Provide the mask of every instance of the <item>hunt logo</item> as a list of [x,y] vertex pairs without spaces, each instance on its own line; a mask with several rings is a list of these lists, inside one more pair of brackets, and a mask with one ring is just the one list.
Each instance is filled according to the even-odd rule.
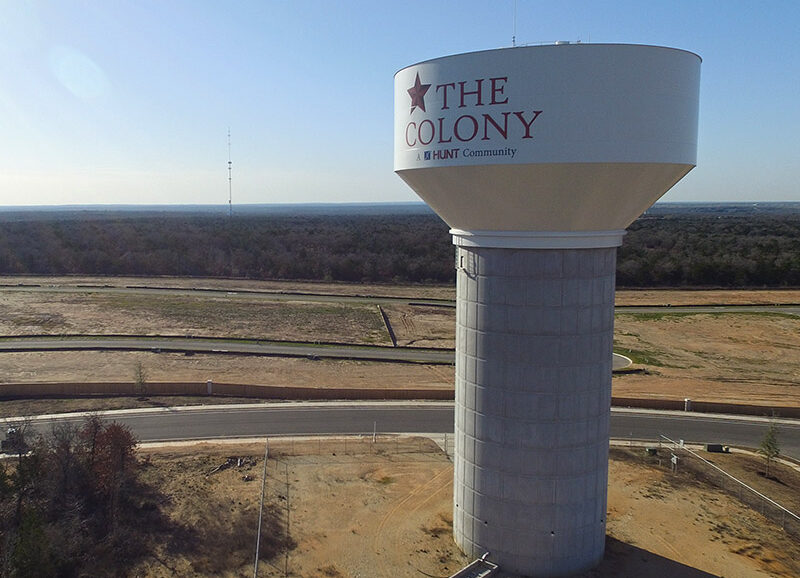
[[[478,142],[483,141],[502,142],[504,154],[492,154],[491,150],[482,151],[473,149],[462,150],[462,156],[513,156],[516,150],[507,148],[507,141],[534,138],[533,125],[543,110],[513,110],[506,92],[509,82],[508,76],[502,76],[444,83],[435,85],[423,83],[418,71],[413,86],[407,90],[411,101],[409,115],[413,118],[417,109],[426,114],[428,106],[434,106],[432,114],[441,113],[434,118],[425,118],[421,120],[410,120],[405,127],[405,141],[409,148],[424,146]],[[424,151],[424,160],[458,158],[460,148],[450,146],[436,151]],[[466,109],[463,114],[454,117],[452,110]],[[484,112],[477,107],[486,107]]]

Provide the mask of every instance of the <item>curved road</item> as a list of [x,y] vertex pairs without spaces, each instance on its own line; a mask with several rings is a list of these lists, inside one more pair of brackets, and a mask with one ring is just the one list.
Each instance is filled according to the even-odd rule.
[[[420,363],[438,365],[452,365],[455,361],[454,349],[375,346],[348,344],[326,344],[274,342],[263,340],[255,341],[206,338],[100,336],[82,337],[0,337],[0,352],[101,350],[140,351],[223,354],[344,359],[368,361],[378,361]],[[630,363],[629,359],[614,353],[612,365],[615,370],[627,367]]]
[[47,351],[105,350],[224,354],[297,357],[351,359],[371,361],[391,361],[449,365],[454,363],[454,350],[427,348],[365,346],[359,345],[270,342],[265,340],[252,341],[205,338],[100,336],[82,337],[39,337],[0,338],[0,352]]
[[360,295],[346,295],[247,290],[235,289],[231,290],[221,289],[156,287],[134,285],[122,286],[91,285],[62,286],[54,285],[23,285],[0,285],[0,291],[75,293],[145,294],[154,295],[173,295],[221,297],[233,299],[254,299],[272,301],[291,301],[333,303],[367,303],[375,305],[383,305],[400,304],[433,306],[455,308],[455,301],[440,299]]
[[[364,434],[371,434],[375,425],[379,433],[454,433],[454,411],[452,403],[440,402],[409,403],[401,402],[367,403],[329,403],[283,403],[217,406],[203,406],[106,412],[105,417],[128,425],[141,441],[169,441],[239,437]],[[683,439],[688,443],[720,443],[733,446],[758,447],[769,423],[767,419],[673,412],[611,409],[611,437],[616,439],[647,440],[657,441],[661,434],[675,440]],[[778,420],[778,427],[782,454],[800,460],[800,420]],[[48,431],[54,422],[80,422],[81,416],[65,415],[35,417],[33,422],[40,431]]]

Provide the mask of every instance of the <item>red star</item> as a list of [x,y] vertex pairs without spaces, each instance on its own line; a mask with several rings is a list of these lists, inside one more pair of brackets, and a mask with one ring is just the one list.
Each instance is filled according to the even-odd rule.
[[419,107],[424,112],[426,112],[424,97],[431,85],[429,84],[422,84],[420,80],[419,74],[417,72],[414,86],[407,91],[411,98],[411,107],[410,114],[414,112],[415,108]]

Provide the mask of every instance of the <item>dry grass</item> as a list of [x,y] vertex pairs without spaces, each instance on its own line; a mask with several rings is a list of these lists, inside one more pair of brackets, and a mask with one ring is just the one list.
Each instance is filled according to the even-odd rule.
[[303,341],[342,341],[367,344],[391,344],[376,306],[360,303],[327,303],[292,301],[274,301],[242,295],[224,297],[206,294],[190,295],[176,295],[133,293],[82,293],[2,291],[0,295],[0,335],[75,334],[104,334],[204,336]]

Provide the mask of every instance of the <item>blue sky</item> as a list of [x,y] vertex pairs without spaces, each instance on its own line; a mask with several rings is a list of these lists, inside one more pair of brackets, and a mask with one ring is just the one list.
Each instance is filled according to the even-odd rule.
[[[0,0],[0,205],[228,203],[227,130],[232,133],[233,203],[409,201],[418,199],[392,171],[393,75],[398,69],[418,61],[454,53],[509,46],[514,28],[514,0],[294,1],[44,1]],[[558,40],[666,45],[693,51],[703,57],[698,166],[663,199],[667,201],[800,201],[800,1],[549,1],[517,0],[516,44],[548,43]]]

